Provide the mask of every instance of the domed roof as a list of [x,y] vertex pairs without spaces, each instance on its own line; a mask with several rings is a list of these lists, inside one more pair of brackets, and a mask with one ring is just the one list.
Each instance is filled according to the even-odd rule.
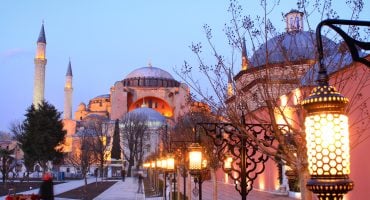
[[131,115],[140,115],[148,117],[147,120],[150,121],[165,122],[165,117],[162,115],[157,111],[151,108],[146,107],[142,107],[133,110],[127,113],[125,117],[129,117]]
[[[254,53],[250,60],[250,61],[254,67],[261,66],[266,64],[266,46],[269,53],[268,63],[272,64],[276,63],[291,62],[302,60],[315,59],[316,53],[316,36],[314,32],[304,31],[296,31],[294,32],[287,32],[268,40],[266,44],[262,44],[258,50],[254,52]],[[323,36],[322,38],[324,50],[325,53],[331,54],[335,53],[338,46],[335,42]]]
[[110,94],[102,94],[104,95],[100,95],[93,98],[94,99],[106,98],[110,98]]
[[156,67],[148,66],[150,67],[145,67],[139,68],[133,71],[126,76],[125,79],[134,78],[144,77],[147,78],[157,78],[166,79],[170,79],[174,80],[174,79],[170,73],[166,71]]

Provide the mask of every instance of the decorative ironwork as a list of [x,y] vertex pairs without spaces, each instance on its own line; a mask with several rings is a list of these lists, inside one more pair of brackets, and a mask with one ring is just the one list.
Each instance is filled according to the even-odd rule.
[[[267,148],[272,145],[275,139],[274,136],[274,127],[270,124],[246,124],[243,119],[242,121],[244,128],[242,131],[231,123],[198,123],[197,125],[203,128],[206,134],[212,138],[214,144],[217,148],[217,155],[219,160],[225,164],[225,162],[231,162],[231,168],[226,169],[223,164],[223,169],[231,178],[235,184],[235,189],[240,193],[242,200],[246,200],[247,195],[253,189],[253,183],[259,174],[263,172],[265,168],[265,163],[269,157],[260,151],[260,145],[264,146]],[[278,125],[278,129],[284,132],[288,132],[288,127],[285,125]],[[228,157],[228,156],[232,156],[232,162]]]
[[305,121],[306,131],[307,151],[309,166],[309,170],[311,177],[307,184],[307,188],[318,195],[320,200],[341,200],[345,194],[353,189],[354,184],[349,178],[349,145],[348,118],[344,111],[348,100],[336,91],[334,87],[329,86],[327,70],[323,62],[323,52],[321,30],[323,26],[328,26],[338,33],[344,40],[348,47],[353,60],[370,67],[370,62],[364,58],[359,56],[359,49],[370,50],[370,43],[356,40],[343,31],[338,25],[365,26],[370,27],[370,21],[357,21],[347,20],[329,19],[319,23],[316,29],[316,35],[319,66],[319,70],[317,80],[318,86],[314,89],[312,93],[302,104],[307,111],[307,115]]

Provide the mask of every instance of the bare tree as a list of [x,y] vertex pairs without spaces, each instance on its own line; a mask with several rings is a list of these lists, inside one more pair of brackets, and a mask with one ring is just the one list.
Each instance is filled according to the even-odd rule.
[[[234,125],[248,137],[259,145],[259,150],[274,159],[276,158],[292,168],[299,176],[303,199],[310,199],[311,193],[305,192],[305,184],[308,177],[303,117],[304,111],[299,103],[283,103],[283,97],[296,95],[295,99],[299,102],[310,92],[310,86],[299,95],[294,94],[294,89],[313,84],[317,72],[315,68],[316,58],[315,51],[316,47],[315,34],[308,32],[304,40],[312,49],[300,49],[309,56],[301,55],[293,47],[304,47],[299,45],[301,41],[292,39],[286,44],[287,38],[296,33],[280,34],[268,18],[280,1],[273,1],[268,4],[266,0],[260,1],[264,15],[253,17],[244,12],[242,5],[236,0],[231,0],[228,10],[231,16],[230,22],[226,24],[224,30],[230,46],[230,56],[222,55],[215,47],[211,28],[207,24],[203,27],[211,54],[214,55],[214,62],[204,60],[204,43],[193,43],[190,47],[198,60],[198,67],[194,67],[187,61],[177,74],[194,90],[194,98],[207,103],[215,114]],[[309,31],[313,30],[310,18],[316,16],[322,19],[338,17],[331,0],[321,1],[313,1],[299,0],[298,5],[299,10],[305,14],[305,22]],[[349,61],[345,58],[348,52],[338,47],[334,42],[340,41],[335,33],[327,31],[324,38],[325,55],[330,58],[325,60],[328,66],[347,66]],[[248,123],[270,123],[274,128],[274,135],[278,142],[268,147],[247,131],[240,121],[243,116]],[[363,7],[364,2],[360,0],[344,2],[352,9],[351,19],[357,19]],[[350,96],[355,97],[359,95],[364,87],[369,84],[369,77],[368,73],[359,74],[361,81],[356,89],[351,91]],[[344,80],[354,76],[344,72],[344,76],[332,78],[332,83],[340,89],[346,87]],[[349,105],[348,112],[355,112],[366,106],[366,100],[370,97],[362,97],[359,102]],[[208,89],[202,88],[203,84],[194,76],[194,69],[200,71],[208,81],[211,88],[211,94]],[[290,130],[289,137],[278,129],[278,123],[286,124]],[[348,32],[357,39],[361,39],[360,31],[353,27],[349,27]],[[244,37],[248,40],[249,47],[255,55],[248,60],[246,43]],[[364,115],[351,125],[361,122],[368,121],[368,115]],[[277,38],[274,44],[268,42],[270,38]],[[359,137],[361,142],[367,137]],[[369,38],[366,34],[361,38]],[[283,60],[275,60],[276,56]],[[236,59],[241,54],[242,59]],[[240,72],[237,66],[242,66]],[[331,68],[330,72],[338,69]]]
[[122,125],[121,128],[122,138],[124,150],[124,156],[128,163],[128,172],[127,174],[129,177],[133,175],[131,173],[132,167],[136,164],[137,168],[142,164],[145,151],[149,144],[148,119],[144,114],[130,113],[123,117],[121,121]]
[[103,117],[96,116],[95,118],[90,118],[84,121],[82,125],[85,131],[86,131],[94,138],[92,142],[93,142],[93,149],[92,149],[95,155],[94,156],[99,166],[99,173],[101,178],[105,177],[104,176],[104,166],[109,156],[109,149],[110,137],[108,128],[109,128],[107,123]]
[[[15,121],[10,124],[10,131],[13,135],[16,140],[19,141],[20,139],[20,138],[24,132],[23,122]],[[33,173],[33,169],[35,162],[33,159],[26,154],[23,157],[23,162],[26,169],[26,171],[25,175],[27,179],[27,182],[29,182],[29,175],[32,171]],[[25,178],[24,176],[23,178]]]
[[74,148],[71,152],[66,155],[65,161],[66,163],[71,165],[75,168],[76,168],[80,169],[85,182],[85,187],[84,191],[86,194],[87,179],[87,175],[90,170],[91,165],[95,164],[97,160],[96,158],[95,147],[94,147],[96,139],[95,133],[93,131],[92,133],[90,129],[84,129],[82,128],[76,135],[73,139],[73,148]]
[[2,148],[0,148],[0,171],[2,174],[2,179],[3,183],[6,183],[7,179],[9,178],[8,175],[15,166],[15,161],[12,155],[14,153],[14,149]]
[[[189,141],[201,143],[203,150],[204,156],[207,161],[207,166],[210,170],[213,182],[213,199],[217,199],[217,186],[216,171],[220,166],[220,162],[215,151],[217,150],[212,141],[211,138],[207,137],[203,129],[197,129],[197,123],[205,122],[210,123],[214,122],[218,122],[219,120],[213,116],[208,107],[201,103],[197,102],[189,102],[191,108],[189,112],[178,118],[176,123],[174,127],[172,128],[170,137],[173,144],[171,147],[172,151],[179,150],[177,147],[182,147],[182,145],[177,145],[186,140],[185,146]],[[179,160],[186,158],[186,155],[177,155]],[[179,151],[175,151],[182,154],[186,152]]]

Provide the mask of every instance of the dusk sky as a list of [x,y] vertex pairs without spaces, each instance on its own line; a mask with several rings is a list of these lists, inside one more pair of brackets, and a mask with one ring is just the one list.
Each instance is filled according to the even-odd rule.
[[[11,122],[23,120],[25,111],[32,103],[34,70],[34,60],[36,45],[42,22],[44,22],[47,43],[46,50],[47,63],[46,68],[45,99],[56,107],[59,111],[63,111],[64,90],[65,76],[69,58],[71,59],[73,74],[73,114],[80,102],[88,103],[89,99],[102,94],[109,94],[110,88],[117,81],[121,80],[134,69],[147,66],[149,62],[155,67],[161,68],[171,73],[177,80],[182,81],[174,73],[173,68],[180,68],[185,60],[194,61],[194,56],[189,48],[192,42],[205,42],[205,37],[202,27],[206,22],[213,30],[217,47],[223,52],[228,52],[229,48],[222,29],[230,18],[228,10],[229,0],[196,0],[182,1],[160,0],[156,1],[144,0],[127,1],[119,0],[101,1],[83,0],[68,0],[58,1],[36,0],[29,1],[2,0],[0,6],[0,67],[1,71],[0,80],[1,101],[0,106],[0,131],[8,131]],[[282,20],[281,14],[297,8],[295,1],[287,1],[283,0],[270,16],[280,32],[284,32],[285,24]],[[244,12],[251,15],[262,14],[262,10],[257,1],[241,1],[245,8]],[[370,20],[369,11],[369,0],[365,0],[366,5],[361,20]],[[348,13],[348,7],[338,7],[338,11],[344,19]],[[311,23],[317,24],[319,20]]]

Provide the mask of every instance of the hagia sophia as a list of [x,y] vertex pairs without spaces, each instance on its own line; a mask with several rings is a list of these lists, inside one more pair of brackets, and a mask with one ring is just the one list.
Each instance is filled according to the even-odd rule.
[[[158,126],[163,125],[168,122],[173,121],[180,116],[184,114],[188,109],[186,101],[190,91],[187,85],[174,79],[170,73],[158,67],[154,67],[150,64],[146,67],[139,68],[127,74],[123,80],[118,80],[111,88],[107,88],[107,94],[98,94],[87,103],[80,103],[72,118],[73,75],[71,60],[69,61],[66,74],[66,78],[64,90],[64,107],[63,116],[64,129],[68,132],[63,149],[66,152],[74,151],[73,142],[76,133],[79,129],[83,121],[99,118],[107,125],[108,136],[112,136],[113,132],[113,126],[116,119],[120,120],[129,113],[142,113],[148,116],[149,120],[157,120],[161,122]],[[46,38],[43,24],[37,42],[37,49],[35,59],[34,94],[33,104],[38,105],[44,98],[45,76],[45,68],[47,61],[46,56]],[[151,151],[155,151],[154,147],[159,144],[151,144]],[[156,140],[154,136],[151,140]]]

